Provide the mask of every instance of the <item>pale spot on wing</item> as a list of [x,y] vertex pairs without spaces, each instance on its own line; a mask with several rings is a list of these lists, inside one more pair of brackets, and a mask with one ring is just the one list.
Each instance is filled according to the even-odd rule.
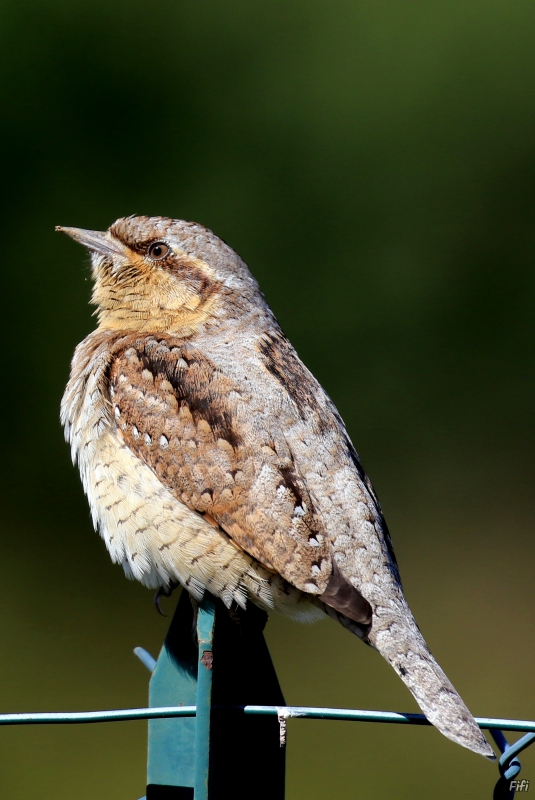
[[202,419],[198,422],[197,428],[199,432],[200,433],[205,435],[206,436],[210,434],[211,430],[210,426],[208,422]]

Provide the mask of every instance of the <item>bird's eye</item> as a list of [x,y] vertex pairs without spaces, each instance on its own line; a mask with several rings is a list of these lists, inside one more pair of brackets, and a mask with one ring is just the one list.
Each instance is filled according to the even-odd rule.
[[165,243],[161,242],[157,242],[152,244],[149,248],[148,253],[149,257],[154,260],[160,260],[166,257],[170,253],[170,248]]

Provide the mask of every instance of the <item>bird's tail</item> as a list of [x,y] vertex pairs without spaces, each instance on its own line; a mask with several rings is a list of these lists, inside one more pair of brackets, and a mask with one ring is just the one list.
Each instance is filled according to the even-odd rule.
[[462,699],[430,652],[424,639],[406,603],[400,597],[401,603],[395,608],[376,609],[373,622],[365,638],[388,661],[411,692],[427,718],[440,732],[453,741],[492,760],[496,759],[493,751]]
[[411,692],[427,718],[444,736],[461,745],[492,760],[496,758],[493,751],[464,702],[432,655],[400,591],[396,598],[376,606],[370,626],[363,626],[326,605],[324,611],[373,647],[388,661]]

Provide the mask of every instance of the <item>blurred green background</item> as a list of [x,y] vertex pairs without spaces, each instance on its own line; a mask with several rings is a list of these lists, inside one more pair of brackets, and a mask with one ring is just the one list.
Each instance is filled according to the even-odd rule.
[[[285,331],[341,410],[389,520],[408,598],[430,646],[475,715],[534,718],[534,479],[535,133],[535,8],[531,2],[363,0],[245,0],[184,2],[129,0],[4,0],[0,7],[0,76],[2,208],[2,378],[0,702],[1,711],[100,709],[146,704],[148,673],[131,653],[136,644],[157,652],[168,624],[153,611],[151,593],[125,580],[91,527],[87,506],[58,423],[58,407],[74,346],[92,329],[88,259],[80,247],[53,232],[55,224],[105,229],[115,218],[136,212],[198,220],[223,237],[250,263]],[[296,720],[289,724],[288,800],[335,798],[490,798],[498,769],[429,729]],[[137,799],[145,792],[145,723],[0,729],[0,788],[11,800]],[[266,634],[288,703],[415,711],[413,699],[383,660],[330,621],[309,628],[273,617]],[[535,752],[526,751],[522,776],[535,781]]]

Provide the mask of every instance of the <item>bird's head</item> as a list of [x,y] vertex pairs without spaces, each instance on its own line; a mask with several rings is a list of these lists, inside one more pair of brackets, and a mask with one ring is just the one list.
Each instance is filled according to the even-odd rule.
[[258,297],[258,286],[246,266],[235,252],[209,230],[198,224],[161,217],[133,216],[119,219],[104,232],[57,226],[56,230],[63,232],[90,250],[94,283],[92,301],[97,307],[100,328],[146,332],[164,332],[189,336],[207,323],[231,316],[239,316],[244,313],[253,296]]

